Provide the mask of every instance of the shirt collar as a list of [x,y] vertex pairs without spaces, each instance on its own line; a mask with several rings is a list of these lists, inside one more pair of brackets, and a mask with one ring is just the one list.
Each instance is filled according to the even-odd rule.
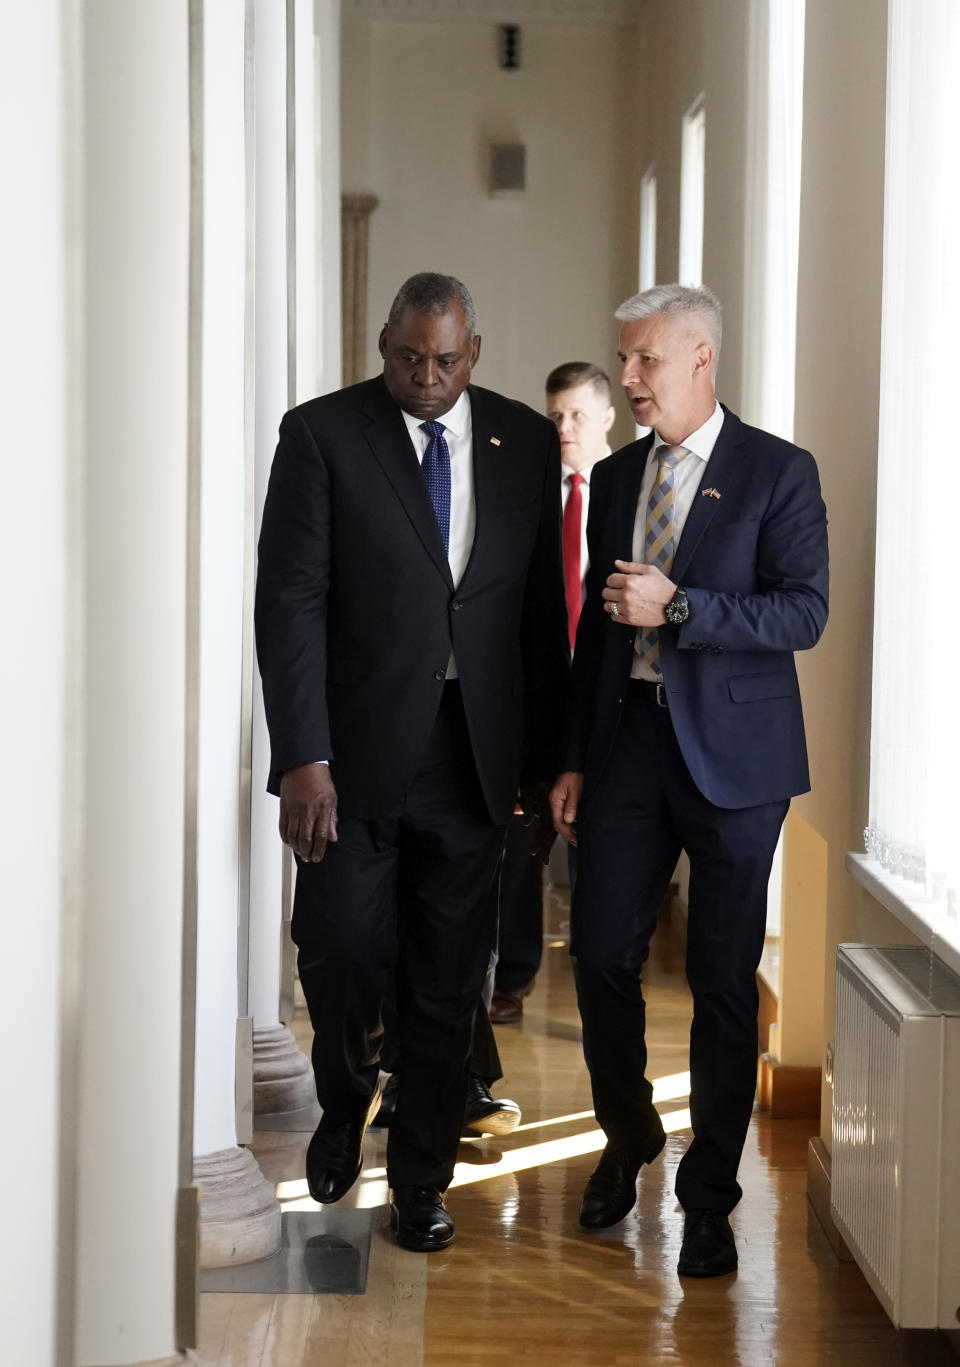
[[[445,413],[437,416],[434,420],[443,424],[444,428],[457,438],[467,436],[471,429],[471,411],[468,393],[464,390],[452,408]],[[424,420],[416,417],[401,409],[401,413],[411,437],[422,442],[424,434],[419,427]]]
[[[719,402],[715,402],[714,410],[705,422],[680,444],[689,452],[696,455],[705,463],[709,460],[723,424],[724,414]],[[654,441],[652,449],[653,454],[662,446],[672,445],[662,438],[658,432],[654,429]]]
[[[600,461],[611,454],[611,448],[608,444],[605,449],[604,456],[599,458],[584,470],[579,472],[585,483],[589,484],[592,472]],[[576,473],[572,467],[563,462],[561,463],[562,479],[567,479],[575,473]]]

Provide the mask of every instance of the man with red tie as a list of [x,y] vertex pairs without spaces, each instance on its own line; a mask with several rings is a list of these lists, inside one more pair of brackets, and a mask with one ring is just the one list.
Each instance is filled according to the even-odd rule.
[[569,362],[555,368],[546,379],[546,412],[557,428],[561,446],[563,521],[563,558],[570,646],[573,651],[583,598],[583,585],[588,564],[586,534],[591,472],[594,466],[610,452],[607,435],[615,419],[608,376],[598,367],[586,362]]
[[[609,378],[597,365],[577,360],[556,367],[547,377],[545,411],[557,428],[561,446],[563,522],[563,556],[568,628],[572,652],[583,599],[583,585],[587,570],[586,527],[592,468],[611,452],[606,438],[615,418]],[[515,815],[508,830],[502,874],[499,949],[490,1019],[495,1025],[521,1021],[524,997],[529,994],[540,965],[542,950],[542,878],[540,861],[530,856],[539,835],[535,824],[525,825],[523,816]]]

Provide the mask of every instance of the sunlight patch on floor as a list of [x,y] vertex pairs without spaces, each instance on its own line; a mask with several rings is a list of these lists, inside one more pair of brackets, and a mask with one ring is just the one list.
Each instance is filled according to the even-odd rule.
[[[456,1165],[451,1187],[463,1186],[599,1151],[605,1146],[605,1136],[601,1129],[594,1127],[573,1135],[511,1149],[495,1161],[481,1164],[460,1162]],[[354,1203],[357,1208],[369,1208],[385,1204],[388,1198],[385,1166],[364,1168],[354,1192]],[[312,1210],[318,1208],[309,1196],[305,1179],[278,1182],[275,1194],[285,1210]],[[682,1072],[653,1079],[654,1102],[675,1101],[689,1096],[689,1072]],[[520,1125],[514,1134],[594,1118],[591,1110],[541,1120]],[[691,1123],[689,1109],[683,1107],[661,1117],[665,1132],[670,1134],[689,1128]],[[490,1141],[468,1140],[473,1146]]]

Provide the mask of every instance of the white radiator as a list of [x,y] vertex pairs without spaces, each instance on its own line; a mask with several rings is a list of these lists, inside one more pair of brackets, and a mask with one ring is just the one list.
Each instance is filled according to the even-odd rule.
[[832,1214],[837,1227],[895,1326],[906,1328],[957,1328],[960,1323],[960,978],[922,947],[884,948],[847,944],[838,946],[833,1081]]

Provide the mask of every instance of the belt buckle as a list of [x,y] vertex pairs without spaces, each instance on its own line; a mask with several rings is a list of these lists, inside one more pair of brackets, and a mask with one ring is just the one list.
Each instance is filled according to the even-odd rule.
[[668,703],[665,686],[662,682],[655,683],[656,693],[656,705],[663,708],[668,708]]

